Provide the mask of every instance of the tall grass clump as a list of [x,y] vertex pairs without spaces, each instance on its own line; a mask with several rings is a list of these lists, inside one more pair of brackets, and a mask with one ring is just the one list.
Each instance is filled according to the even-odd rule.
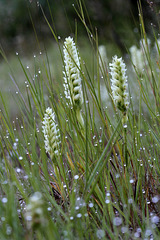
[[[0,120],[0,175],[1,179],[0,186],[1,193],[0,210],[0,239],[112,239],[160,239],[160,184],[159,180],[160,174],[160,133],[159,126],[160,122],[159,67],[159,47],[157,37],[155,40],[157,48],[156,55],[152,56],[152,48],[148,46],[147,35],[145,30],[141,6],[138,4],[139,10],[141,27],[140,29],[143,49],[141,53],[146,62],[141,73],[136,64],[131,51],[130,62],[123,56],[115,56],[105,62],[100,52],[97,32],[91,31],[92,27],[86,24],[85,14],[88,18],[84,1],[79,1],[75,9],[87,32],[93,55],[90,60],[84,61],[81,56],[81,49],[79,45],[78,34],[67,36],[64,40],[60,40],[46,18],[43,11],[44,17],[57,43],[59,50],[61,70],[57,79],[53,79],[47,52],[40,49],[39,57],[35,57],[34,68],[29,70],[24,65],[18,53],[17,58],[24,74],[26,87],[25,96],[21,92],[13,73],[11,78],[18,93],[14,96],[19,114],[11,118],[2,92],[0,92],[1,103]],[[102,89],[107,97],[107,103],[101,94]],[[1,55],[7,60],[4,53],[1,48]]]

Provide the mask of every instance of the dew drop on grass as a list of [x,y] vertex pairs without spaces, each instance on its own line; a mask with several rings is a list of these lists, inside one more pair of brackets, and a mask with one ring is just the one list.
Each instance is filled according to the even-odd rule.
[[8,199],[4,197],[3,199],[2,197],[2,203],[7,203],[8,201]]
[[105,231],[101,229],[98,229],[96,233],[98,239],[100,239],[104,237],[105,237]]
[[77,218],[81,218],[82,216],[81,212],[80,214],[79,212],[77,215]]
[[151,222],[155,224],[158,224],[160,219],[159,218],[158,216],[154,216],[151,218]]
[[8,235],[10,235],[12,232],[12,228],[9,226],[7,226],[6,233]]
[[75,218],[72,216],[71,215],[70,220],[73,220]]
[[132,204],[133,203],[133,199],[131,198],[129,198],[128,201],[129,204]]
[[119,178],[121,176],[118,174],[116,174],[116,178]]
[[1,217],[1,221],[4,222],[5,221],[5,217]]
[[128,227],[124,226],[121,228],[121,232],[124,233],[128,232]]
[[140,233],[139,232],[135,232],[134,235],[135,238],[139,238],[140,237]]
[[109,204],[110,202],[109,198],[108,200],[107,198],[105,201],[106,204]]
[[134,179],[131,179],[130,182],[131,184],[134,183]]
[[89,207],[91,208],[95,205],[93,203],[89,203]]
[[80,177],[77,175],[75,175],[74,178],[76,180]]
[[113,224],[116,226],[120,226],[122,223],[122,219],[119,217],[115,217],[113,220]]
[[152,235],[152,233],[151,229],[147,229],[145,233],[145,236],[148,237]]
[[153,204],[154,203],[156,203],[160,200],[159,196],[154,196],[152,199]]
[[127,128],[127,124],[126,124],[122,126],[124,127],[122,128]]

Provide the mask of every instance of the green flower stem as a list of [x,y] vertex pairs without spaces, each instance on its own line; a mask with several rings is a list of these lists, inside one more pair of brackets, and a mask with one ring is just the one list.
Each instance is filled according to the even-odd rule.
[[84,120],[82,116],[81,110],[79,109],[77,109],[76,112],[76,116],[79,124],[82,130],[84,130]]
[[127,127],[124,127],[123,133],[124,137],[124,141],[123,145],[124,149],[123,147],[124,153],[124,162],[127,168],[128,164],[128,156],[127,143]]

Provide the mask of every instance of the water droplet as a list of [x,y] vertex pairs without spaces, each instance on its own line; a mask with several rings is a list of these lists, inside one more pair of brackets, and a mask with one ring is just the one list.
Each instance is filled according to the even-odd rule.
[[159,196],[154,196],[152,199],[153,204],[154,203],[157,203],[159,200],[160,199]]
[[77,215],[77,218],[81,218],[82,216],[81,212],[80,214],[79,212]]
[[128,201],[129,204],[132,204],[133,203],[133,199],[131,198],[129,198]]
[[125,124],[124,123],[123,128],[127,128],[127,124]]
[[116,226],[120,226],[122,223],[122,219],[119,217],[115,217],[113,220],[113,224]]
[[135,231],[134,236],[135,238],[139,238],[140,237],[140,233],[136,232]]
[[121,228],[121,232],[124,233],[126,233],[128,230],[128,228],[124,226],[124,227]]
[[159,218],[158,216],[154,216],[151,218],[151,222],[155,224],[158,224],[160,219]]
[[4,197],[3,199],[2,197],[2,203],[7,203],[8,201],[8,199]]
[[130,182],[131,184],[134,183],[134,179],[131,179]]
[[110,202],[109,198],[108,200],[107,198],[105,201],[106,204],[109,204]]
[[99,240],[100,239],[102,238],[105,237],[105,231],[101,229],[98,229],[96,233],[96,234]]
[[5,221],[5,217],[1,217],[1,221],[5,222],[3,221]]
[[89,203],[89,207],[91,208],[95,205],[93,203]]
[[8,235],[10,235],[12,232],[12,228],[9,226],[7,226],[6,233]]
[[75,175],[74,178],[76,180],[80,177],[77,175]]
[[19,156],[19,160],[22,160],[24,158],[21,156]]
[[72,216],[71,215],[70,220],[73,220],[75,218]]
[[152,235],[152,231],[149,229],[147,229],[145,233],[146,238],[147,237],[151,235]]

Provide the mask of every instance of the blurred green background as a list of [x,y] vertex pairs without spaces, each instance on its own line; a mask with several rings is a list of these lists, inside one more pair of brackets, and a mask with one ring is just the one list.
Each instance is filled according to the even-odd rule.
[[[7,53],[12,52],[17,46],[22,45],[24,50],[26,47],[28,53],[28,42],[31,47],[31,41],[34,36],[32,22],[30,16],[31,14],[39,39],[46,41],[51,37],[51,33],[44,19],[40,6],[41,5],[49,21],[51,22],[50,9],[53,17],[55,27],[57,31],[57,35],[59,35],[63,38],[71,33],[75,32],[75,22],[78,22],[78,34],[81,35],[85,34],[85,30],[74,8],[78,9],[77,4],[80,1],[72,0],[41,0],[37,1],[33,0],[0,0],[0,40],[1,44]],[[88,14],[92,23],[93,28],[97,27],[100,41],[114,41],[120,48],[124,49],[124,44],[131,45],[134,41],[134,34],[138,32],[139,24],[137,1],[135,0],[83,0]],[[151,1],[147,0],[141,0],[147,30],[149,31],[151,22],[155,25],[159,16],[159,11],[160,1],[158,0]],[[157,10],[155,15],[155,7]]]

